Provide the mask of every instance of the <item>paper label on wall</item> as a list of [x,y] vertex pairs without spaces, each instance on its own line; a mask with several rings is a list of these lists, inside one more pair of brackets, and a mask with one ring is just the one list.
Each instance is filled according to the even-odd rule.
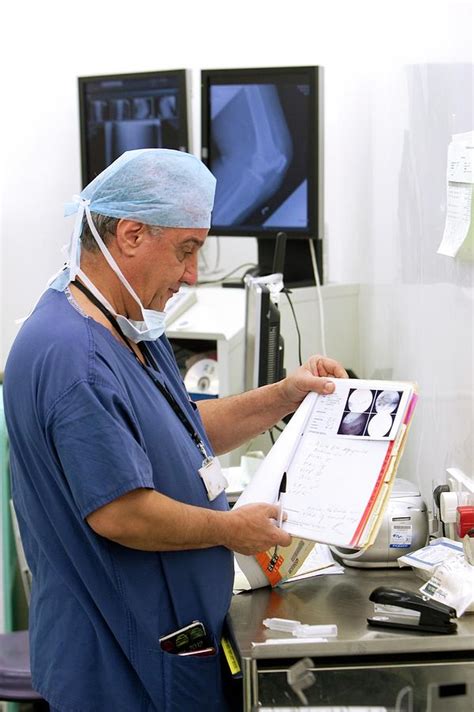
[[448,148],[447,173],[447,194],[445,227],[441,243],[437,252],[446,256],[455,257],[462,245],[468,241],[474,241],[474,218],[473,213],[474,203],[473,199],[474,189],[473,179],[474,131],[469,133],[453,135],[453,139]]
[[447,180],[451,182],[470,183],[474,182],[472,169],[474,150],[474,133],[469,136],[470,140],[466,140],[466,135],[462,134],[458,140],[455,135],[448,148]]
[[469,183],[448,183],[447,194],[446,222],[442,241],[437,252],[447,256],[454,257],[467,239],[473,239],[474,234],[473,229],[473,209],[474,203],[473,199],[474,187]]

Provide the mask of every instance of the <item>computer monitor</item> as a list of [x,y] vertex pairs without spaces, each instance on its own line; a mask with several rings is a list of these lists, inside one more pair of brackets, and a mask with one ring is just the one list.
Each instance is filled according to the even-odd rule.
[[141,73],[79,77],[80,130],[82,169],[82,181],[85,186],[125,151],[140,148],[166,148],[190,151],[187,91],[187,70],[167,70]]
[[280,331],[280,313],[276,304],[275,293],[275,287],[281,280],[281,274],[257,278],[247,277],[245,281],[246,299],[244,383],[246,390],[277,382],[284,377],[284,343]]
[[307,240],[313,238],[320,272],[322,265],[323,204],[322,166],[322,67],[312,67],[205,70],[201,71],[202,109],[202,159],[218,179],[210,235],[256,237],[258,241],[260,274],[270,273],[274,249],[273,242],[278,232],[284,232],[289,239],[284,272],[286,285],[312,279],[313,272]]

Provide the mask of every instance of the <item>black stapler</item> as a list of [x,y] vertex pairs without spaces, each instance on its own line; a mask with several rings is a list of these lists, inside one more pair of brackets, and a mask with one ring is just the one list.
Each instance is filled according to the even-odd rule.
[[381,586],[374,589],[368,599],[380,605],[381,610],[377,611],[375,615],[367,620],[370,626],[386,627],[425,632],[445,634],[454,633],[457,628],[457,624],[449,619],[456,617],[456,610],[444,604],[430,599],[418,593],[406,590]]

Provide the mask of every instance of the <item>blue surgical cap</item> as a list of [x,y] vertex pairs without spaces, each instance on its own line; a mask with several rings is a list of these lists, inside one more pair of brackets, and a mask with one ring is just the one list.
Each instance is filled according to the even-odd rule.
[[[176,150],[155,148],[126,151],[81,191],[79,198],[87,202],[90,212],[116,218],[126,218],[150,225],[181,228],[209,228],[214,198],[216,180],[204,164],[196,157],[190,154]],[[68,203],[65,207],[65,215],[71,215],[77,211],[81,201],[77,199],[75,203]]]

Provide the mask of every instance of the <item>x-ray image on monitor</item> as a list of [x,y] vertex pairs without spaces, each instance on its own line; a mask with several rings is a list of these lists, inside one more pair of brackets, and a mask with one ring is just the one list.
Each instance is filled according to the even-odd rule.
[[318,196],[318,102],[317,67],[250,70],[203,70],[203,157],[217,179],[215,202],[212,218],[212,228],[215,234],[245,234],[258,236],[283,230],[307,236],[318,234],[316,223]]
[[[293,143],[275,85],[245,85],[241,86],[213,86],[211,93],[211,117],[214,146],[211,170],[217,179],[215,206],[212,220],[217,224],[243,223],[260,206],[266,206],[270,198],[282,187],[293,157]],[[306,205],[302,203],[300,220],[303,228],[306,224]]]
[[169,148],[188,151],[188,132],[185,70],[96,77],[79,78],[79,90],[81,110],[81,138],[83,177],[84,184],[89,182],[125,151],[142,148]]

